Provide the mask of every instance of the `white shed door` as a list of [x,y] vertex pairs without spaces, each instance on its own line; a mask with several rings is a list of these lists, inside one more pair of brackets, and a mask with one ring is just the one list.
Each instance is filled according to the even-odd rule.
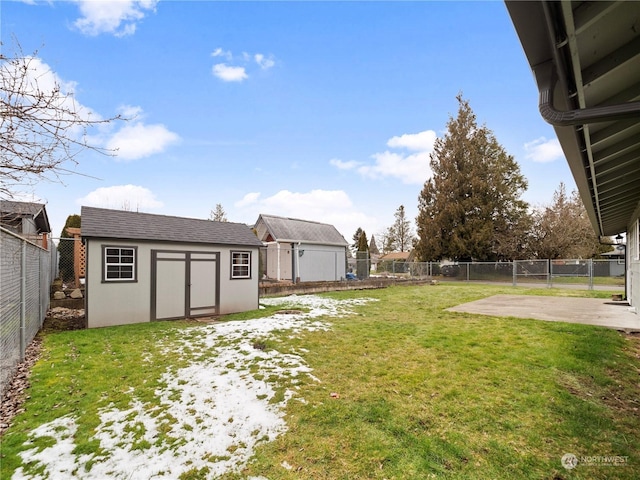
[[218,267],[217,257],[217,253],[192,253],[190,256],[190,282],[189,289],[190,293],[189,316],[210,315],[217,313],[217,284],[218,276],[217,271]]
[[152,250],[152,287],[151,298],[152,320],[160,320],[212,315],[218,313],[219,283],[219,271],[218,252],[181,252]]

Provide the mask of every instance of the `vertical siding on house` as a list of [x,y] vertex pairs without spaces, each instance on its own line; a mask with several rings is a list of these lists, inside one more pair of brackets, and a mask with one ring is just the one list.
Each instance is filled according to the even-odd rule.
[[291,249],[291,245],[286,243],[281,244],[275,243],[268,244],[266,252],[267,258],[267,277],[271,279],[280,280],[292,280],[292,270]]
[[303,252],[302,256],[298,253],[299,271],[299,276],[301,281],[338,281],[344,279],[346,275],[345,247],[323,245],[305,244],[303,243],[296,247],[296,252]]
[[627,273],[627,294],[631,305],[635,308],[636,312],[640,315],[640,205],[636,210],[628,227],[627,236],[627,246],[626,250],[628,270]]

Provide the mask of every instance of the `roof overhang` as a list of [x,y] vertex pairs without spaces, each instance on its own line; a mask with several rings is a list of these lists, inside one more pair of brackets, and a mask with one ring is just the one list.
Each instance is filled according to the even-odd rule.
[[617,1],[603,2],[563,1],[505,1],[507,8],[534,75],[540,95],[540,113],[554,128],[561,145],[592,224],[599,235],[610,236],[626,230],[640,204],[640,10],[638,2]]

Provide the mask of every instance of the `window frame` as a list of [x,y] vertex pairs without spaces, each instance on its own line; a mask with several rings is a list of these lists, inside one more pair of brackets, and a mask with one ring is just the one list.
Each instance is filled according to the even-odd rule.
[[[234,250],[230,252],[230,279],[235,280],[252,279],[252,251],[248,250]],[[244,274],[235,274],[235,267],[246,267],[247,271],[246,275]],[[237,256],[246,256],[246,262],[238,263],[236,261]]]
[[[102,283],[138,283],[137,267],[138,247],[136,246],[112,245],[102,245]],[[131,272],[132,276],[131,278],[123,278],[120,276],[113,278],[108,277],[109,271],[109,266],[115,266],[119,267],[128,266],[132,266]],[[132,257],[132,262],[108,262],[108,257],[113,257],[113,254],[109,255],[108,252],[109,249],[118,249],[119,251],[117,256],[122,260],[123,254],[122,250],[132,250],[132,255],[126,255],[126,257]],[[118,274],[121,275],[122,271]]]

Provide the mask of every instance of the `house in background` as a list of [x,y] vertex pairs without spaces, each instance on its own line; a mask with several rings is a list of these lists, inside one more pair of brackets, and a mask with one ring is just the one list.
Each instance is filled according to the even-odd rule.
[[549,1],[524,2],[507,0],[506,6],[531,69],[539,95],[539,110],[543,118],[553,126],[594,229],[599,236],[610,237],[626,232],[626,296],[634,310],[640,313],[640,52],[639,3],[620,0],[603,2]]
[[408,270],[408,263],[414,262],[415,255],[413,251],[409,252],[406,251],[402,252],[391,252],[379,257],[378,262],[378,270],[382,272],[401,273],[406,273]]
[[263,255],[264,273],[268,279],[277,280],[289,280],[293,282],[324,281],[336,281],[345,279],[347,262],[346,257],[348,243],[333,225],[311,221],[261,214],[255,224],[255,230],[259,239],[263,241],[267,248]]
[[45,206],[45,204],[0,200],[0,225],[5,228],[38,245],[48,250],[48,238],[51,230]]
[[85,307],[88,328],[172,319],[218,315],[258,309],[259,252],[262,244],[246,224],[212,221],[88,207],[81,207],[82,237],[86,247]]

